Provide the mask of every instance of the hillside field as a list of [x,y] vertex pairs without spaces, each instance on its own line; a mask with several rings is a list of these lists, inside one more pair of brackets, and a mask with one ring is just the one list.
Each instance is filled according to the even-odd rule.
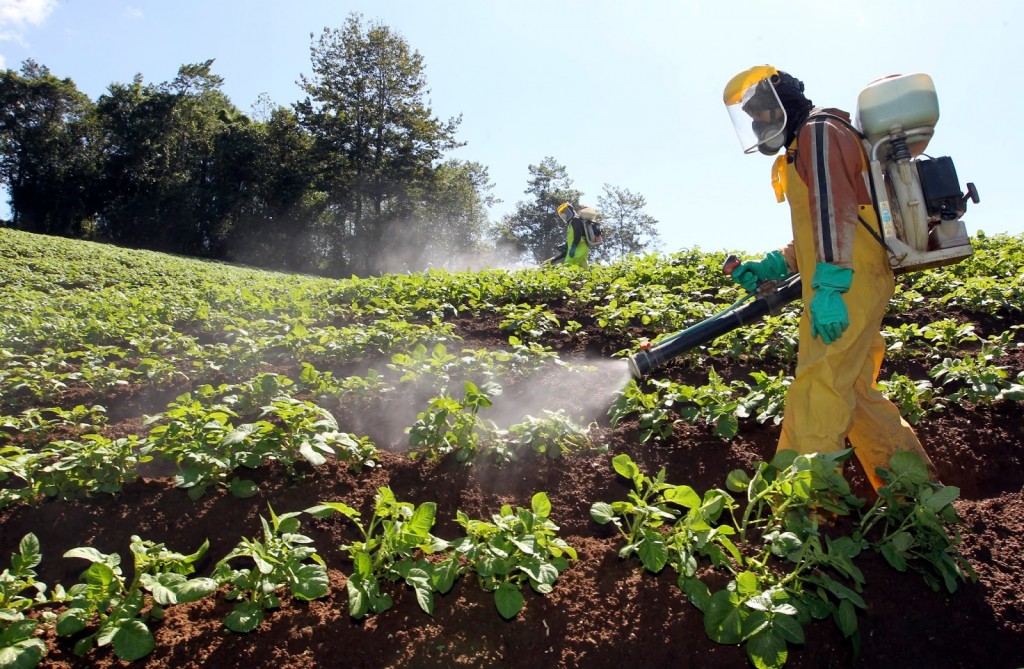
[[641,344],[712,317],[744,296],[720,271],[727,253],[690,250],[595,267],[439,272],[334,280],[283,274],[0,229],[0,570],[0,666],[193,668],[348,667],[440,668],[629,667],[1024,667],[1024,237],[978,235],[973,256],[960,264],[901,277],[882,329],[889,352],[878,380],[918,432],[945,488],[915,479],[915,463],[893,463],[893,499],[879,498],[852,457],[841,462],[841,477],[827,460],[773,461],[785,389],[795,368],[797,304],[672,360],[639,383],[631,381],[624,358]]

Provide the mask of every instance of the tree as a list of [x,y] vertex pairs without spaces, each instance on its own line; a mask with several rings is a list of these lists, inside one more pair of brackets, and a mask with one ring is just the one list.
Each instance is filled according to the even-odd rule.
[[407,220],[396,221],[385,233],[390,243],[379,267],[382,271],[402,271],[441,267],[451,269],[481,268],[490,263],[491,249],[484,236],[488,225],[487,208],[495,202],[494,197],[487,194],[492,188],[487,169],[479,163],[449,159],[433,170],[430,181],[426,183],[423,191],[414,194],[416,208]]
[[600,213],[600,222],[603,234],[604,242],[594,247],[590,252],[599,260],[620,260],[628,255],[655,251],[660,245],[660,236],[656,228],[658,221],[642,211],[646,204],[645,198],[628,190],[604,184],[602,196],[598,198],[597,208]]
[[566,232],[565,226],[555,213],[557,208],[563,201],[578,205],[582,194],[571,187],[573,183],[563,166],[552,157],[545,157],[539,165],[528,166],[530,177],[524,193],[533,197],[526,201],[517,202],[515,211],[505,216],[492,233],[499,248],[506,248],[519,255],[525,255],[538,263],[550,257],[559,246],[565,242]]
[[218,166],[223,173],[217,180],[225,184],[235,183],[238,196],[222,243],[223,258],[266,267],[295,271],[315,272],[326,260],[315,253],[319,196],[311,187],[312,177],[308,159],[312,146],[312,138],[300,126],[294,113],[284,106],[266,111],[268,121],[251,123],[243,116],[234,119],[227,133],[218,138]]
[[93,123],[93,106],[88,97],[81,93],[70,79],[58,79],[45,67],[27,59],[23,64],[20,75],[11,69],[0,72],[0,184],[8,187],[14,227],[40,233],[77,237],[83,233],[83,225],[94,209],[93,191],[96,174],[96,138]]
[[97,112],[103,135],[102,195],[104,204],[100,214],[100,229],[112,242],[198,255],[216,256],[218,241],[225,234],[222,226],[238,183],[217,184],[215,163],[218,134],[227,133],[240,114],[220,90],[224,79],[211,73],[212,59],[201,63],[180,66],[176,79],[158,86],[142,84],[142,76],[137,74],[131,84],[112,84],[97,103]]
[[425,100],[427,92],[422,55],[411,49],[405,40],[380,23],[372,23],[364,30],[359,13],[351,13],[341,30],[325,29],[311,47],[313,77],[301,76],[300,84],[307,97],[295,105],[297,116],[314,138],[313,158],[317,167],[317,188],[323,191],[333,221],[328,250],[335,274],[349,273],[366,274],[376,270],[390,242],[385,235],[414,211],[413,193],[423,192],[435,165],[444,152],[461,145],[453,138],[462,117],[443,122],[434,117]]

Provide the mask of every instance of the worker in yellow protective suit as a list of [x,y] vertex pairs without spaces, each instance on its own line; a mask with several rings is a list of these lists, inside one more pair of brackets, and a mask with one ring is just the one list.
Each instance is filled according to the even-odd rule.
[[556,212],[566,225],[566,253],[562,262],[566,265],[571,265],[587,268],[590,246],[602,242],[601,232],[596,222],[598,213],[595,208],[583,205],[578,212],[568,203],[564,203],[557,208]]
[[858,132],[849,123],[849,114],[838,110],[815,108],[803,93],[803,82],[771,66],[757,66],[736,75],[725,88],[724,98],[746,153],[757,151],[771,156],[784,149],[773,167],[772,181],[778,201],[789,200],[794,240],[786,247],[769,253],[763,260],[742,263],[731,276],[751,293],[761,281],[781,279],[793,271],[801,273],[803,308],[800,323],[796,376],[789,388],[778,449],[792,449],[801,454],[842,450],[848,439],[871,484],[877,489],[883,484],[875,468],[886,468],[897,449],[912,451],[922,459],[936,481],[934,466],[912,429],[895,406],[875,386],[885,347],[879,329],[896,282],[884,248],[871,233],[879,227],[870,192],[868,157]]

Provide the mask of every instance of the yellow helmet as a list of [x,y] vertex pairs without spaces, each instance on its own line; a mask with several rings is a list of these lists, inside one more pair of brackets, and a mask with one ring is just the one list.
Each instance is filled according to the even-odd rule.
[[728,82],[723,93],[723,101],[727,107],[744,152],[749,153],[758,150],[768,155],[776,154],[784,142],[787,117],[785,108],[780,100],[773,84],[779,82],[779,71],[771,65],[753,66],[737,74]]

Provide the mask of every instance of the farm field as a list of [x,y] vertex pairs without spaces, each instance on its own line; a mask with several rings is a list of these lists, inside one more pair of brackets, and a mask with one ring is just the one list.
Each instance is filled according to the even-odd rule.
[[901,277],[882,331],[889,349],[880,384],[914,425],[946,488],[915,481],[915,462],[897,462],[899,504],[879,500],[852,457],[837,476],[829,460],[767,463],[774,458],[784,393],[795,364],[797,304],[669,362],[640,383],[631,383],[623,356],[639,345],[711,317],[743,296],[719,270],[727,253],[692,250],[595,267],[396,275],[342,281],[281,274],[0,229],[0,571],[0,657],[14,667],[590,667],[1024,667],[1024,238],[978,235],[975,256],[957,265]]

